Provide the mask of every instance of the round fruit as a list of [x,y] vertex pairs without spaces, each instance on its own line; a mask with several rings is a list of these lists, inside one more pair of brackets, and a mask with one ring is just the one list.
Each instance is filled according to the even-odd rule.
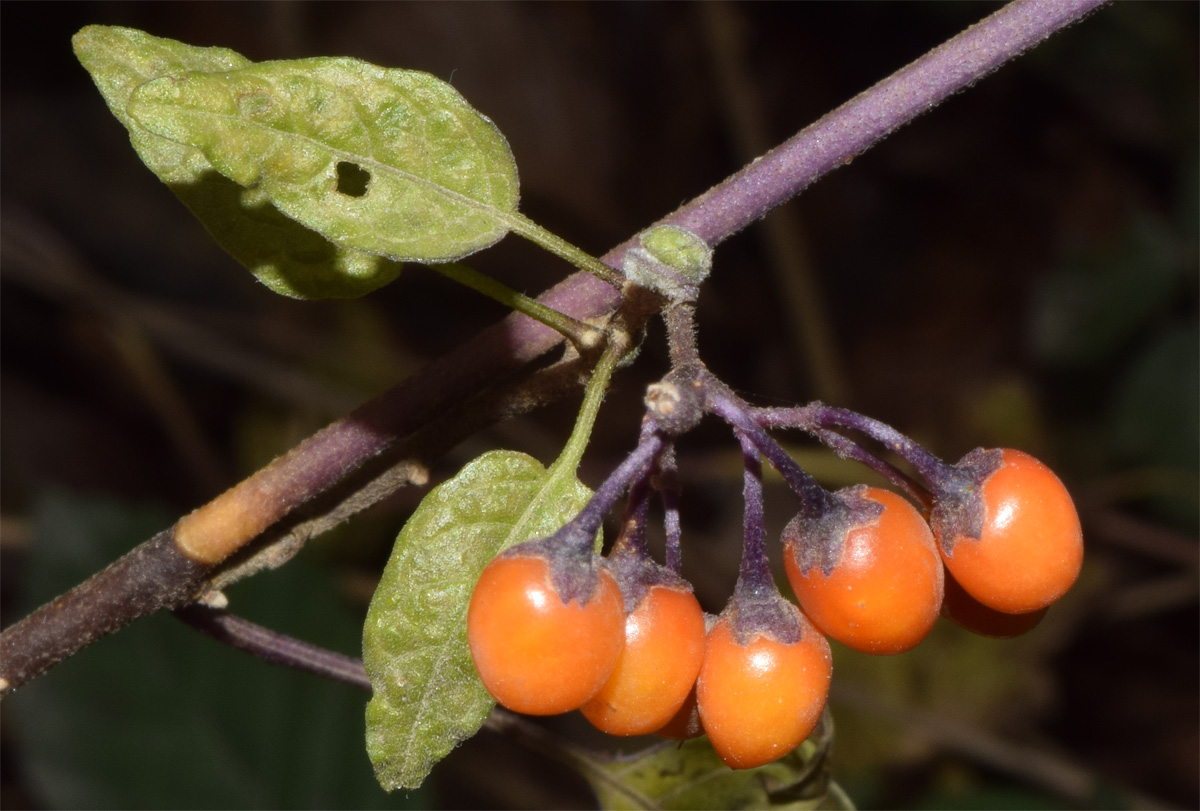
[[698,710],[695,686],[693,686],[682,705],[672,718],[663,726],[655,731],[656,735],[666,738],[681,741],[698,737],[704,733]]
[[832,669],[829,644],[823,635],[792,605],[802,629],[798,640],[791,643],[780,642],[772,633],[759,631],[740,641],[733,626],[737,614],[723,613],[709,633],[702,667],[697,684],[697,701],[702,724],[715,750],[725,763],[735,769],[754,768],[784,756],[806,739],[819,720],[828,695]]
[[874,654],[892,654],[909,650],[925,638],[938,619],[943,593],[943,568],[933,536],[926,521],[907,500],[889,491],[872,487],[856,487],[838,494],[842,499],[863,498],[882,507],[877,516],[835,532],[828,542],[835,544],[827,568],[805,559],[805,544],[826,539],[806,538],[799,518],[785,529],[785,571],[804,612],[823,633],[856,650]]
[[615,668],[624,643],[624,602],[610,573],[599,569],[596,590],[586,602],[564,602],[551,581],[549,562],[539,555],[496,557],[483,572],[473,592],[467,614],[468,640],[474,662],[486,689],[502,705],[514,711],[535,715],[559,714],[578,708],[600,690]]
[[967,593],[950,574],[946,572],[944,597],[941,615],[963,628],[979,635],[996,638],[1011,638],[1024,634],[1039,624],[1049,609],[1045,608],[1021,614],[1003,613],[984,605]]
[[656,584],[650,588],[635,608],[625,618],[624,646],[614,671],[597,694],[581,707],[581,712],[595,727],[610,734],[627,736],[652,733],[667,724],[680,709],[692,688],[699,672],[705,648],[705,623],[702,609],[691,590]]
[[[934,507],[933,526],[946,567],[966,592],[987,607],[1006,613],[1028,613],[1047,607],[1065,594],[1079,576],[1083,555],[1082,531],[1074,504],[1064,485],[1051,470],[1030,455],[1009,448],[998,452],[973,452],[975,460],[985,460],[987,453],[999,453],[998,462],[982,479],[976,499],[970,500],[982,511],[979,537],[964,531],[954,512],[972,508],[952,500],[949,515],[940,503]],[[973,460],[970,454],[958,466],[968,469]]]

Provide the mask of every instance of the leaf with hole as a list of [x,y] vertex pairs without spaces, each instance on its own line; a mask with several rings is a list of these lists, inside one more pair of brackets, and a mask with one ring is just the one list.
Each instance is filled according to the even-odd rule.
[[449,84],[423,72],[381,68],[351,58],[313,58],[290,61],[266,62],[223,73],[198,72],[160,78],[141,85],[132,94],[128,107],[129,116],[156,135],[199,149],[220,173],[246,189],[249,204],[269,204],[339,245],[404,261],[440,262],[457,259],[495,243],[508,232],[519,200],[516,165],[505,139],[491,121],[473,109]]
[[591,493],[574,475],[577,453],[565,454],[548,469],[528,455],[509,451],[492,451],[472,461],[453,478],[429,492],[402,529],[371,604],[364,631],[363,659],[375,693],[367,707],[367,748],[380,782],[387,789],[418,787],[436,762],[480,728],[495,703],[477,676],[466,639],[466,612],[471,592],[483,569],[496,554],[516,543],[550,534],[580,511]]
[[275,292],[297,298],[356,297],[394,280],[402,268],[399,262],[335,243],[284,214],[272,204],[247,196],[247,191],[218,172],[199,148],[157,135],[130,117],[126,109],[135,88],[151,80],[197,72],[222,73],[252,65],[248,59],[228,49],[198,47],[152,36],[135,29],[93,25],[80,30],[72,40],[77,58],[90,74],[112,112],[130,133],[131,142],[143,162],[171,189],[202,223],[219,245]]

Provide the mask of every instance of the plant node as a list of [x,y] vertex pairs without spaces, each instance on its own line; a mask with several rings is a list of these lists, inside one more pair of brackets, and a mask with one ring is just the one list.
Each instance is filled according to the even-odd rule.
[[622,263],[622,271],[629,280],[638,285],[658,292],[674,303],[697,299],[700,284],[710,274],[712,263],[712,249],[696,234],[680,227],[667,225],[650,229],[640,234],[640,244],[629,249]]

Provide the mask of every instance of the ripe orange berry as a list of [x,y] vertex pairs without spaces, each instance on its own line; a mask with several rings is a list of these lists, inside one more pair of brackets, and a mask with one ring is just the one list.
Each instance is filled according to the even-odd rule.
[[672,718],[664,725],[653,733],[665,738],[681,741],[688,740],[699,736],[704,733],[698,710],[695,685],[694,684],[682,705]]
[[474,589],[467,614],[468,640],[474,662],[486,689],[500,703],[511,710],[534,715],[552,715],[576,709],[593,696],[613,673],[624,643],[624,604],[613,576],[600,568],[595,592],[582,604],[575,599],[565,603],[552,581],[550,563],[538,555],[501,555],[487,566]]
[[945,590],[941,615],[963,628],[979,635],[996,638],[1012,638],[1023,634],[1037,626],[1048,611],[1048,607],[1021,614],[1003,613],[984,605],[967,593],[947,571],[945,578]]
[[824,534],[814,522],[797,517],[784,529],[786,574],[806,615],[822,632],[856,650],[874,654],[894,654],[913,648],[928,634],[938,619],[943,593],[943,569],[933,536],[924,518],[908,501],[892,492],[877,488],[860,486],[841,491],[835,497],[845,503],[861,498],[882,508],[874,517],[840,524]]
[[1077,579],[1082,564],[1083,548],[1081,525],[1069,492],[1053,472],[1036,459],[1018,450],[1006,449],[998,451],[974,451],[956,465],[960,469],[977,472],[978,487],[956,497],[939,498],[932,513],[932,524],[946,568],[967,593],[986,606],[1001,612],[1019,614],[1040,610],[1061,598]]
[[625,619],[625,644],[613,673],[597,694],[581,707],[581,712],[596,728],[613,735],[635,735],[652,733],[667,724],[684,703],[699,673],[705,645],[705,623],[702,609],[690,589],[660,584],[652,586]]
[[784,756],[806,739],[819,720],[828,695],[832,669],[830,650],[827,640],[796,607],[779,599],[793,611],[800,633],[795,642],[782,641],[769,631],[757,631],[742,638],[736,633],[737,613],[726,610],[709,632],[702,669],[697,683],[697,700],[702,724],[715,750],[725,763],[735,769],[754,768]]

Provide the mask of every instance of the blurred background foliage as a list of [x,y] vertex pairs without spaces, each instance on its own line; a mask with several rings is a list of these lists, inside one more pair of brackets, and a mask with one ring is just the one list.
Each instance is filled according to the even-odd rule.
[[[986,641],[944,626],[914,652],[886,659],[836,651],[834,775],[861,807],[984,808],[1197,807],[1198,789],[1198,345],[1197,4],[1138,2],[1108,7],[895,135],[721,247],[700,303],[701,349],[716,373],[763,405],[827,399],[888,421],[952,460],[978,445],[1018,445],[1050,462],[1076,495],[1090,549],[1080,584],[1031,635],[1014,641]],[[3,240],[0,271],[0,549],[6,624],[500,316],[498,307],[415,266],[387,289],[355,302],[302,303],[273,296],[220,250],[138,160],[70,50],[69,36],[86,23],[123,24],[194,44],[228,46],[255,60],[344,54],[445,77],[506,133],[520,166],[525,214],[598,254],[729,174],[745,161],[991,11],[995,3],[588,4],[4,2],[0,86]],[[585,783],[556,764],[487,731],[452,753],[418,794],[387,797],[373,783],[361,740],[364,695],[261,664],[200,637],[169,617],[153,617],[103,641],[4,702],[1,806],[18,807],[587,807],[595,801]],[[395,534],[420,494],[405,492],[312,545],[293,564],[230,589],[231,608],[270,626],[354,654],[367,601]],[[719,611],[735,578],[741,522],[737,451],[720,427],[707,424],[681,444],[687,570],[708,610]],[[638,365],[618,376],[581,474],[595,485],[634,443],[643,386],[666,370],[662,334],[654,325]],[[571,401],[479,435],[442,460],[438,479],[489,447],[510,447],[552,460],[577,408]],[[546,288],[568,268],[513,238],[474,258],[477,267],[531,293]],[[799,459],[831,486],[866,478],[796,436]],[[642,744],[592,736],[576,717],[546,725],[580,743],[627,750]],[[768,520],[780,530],[794,505],[780,485],[768,488]]]

